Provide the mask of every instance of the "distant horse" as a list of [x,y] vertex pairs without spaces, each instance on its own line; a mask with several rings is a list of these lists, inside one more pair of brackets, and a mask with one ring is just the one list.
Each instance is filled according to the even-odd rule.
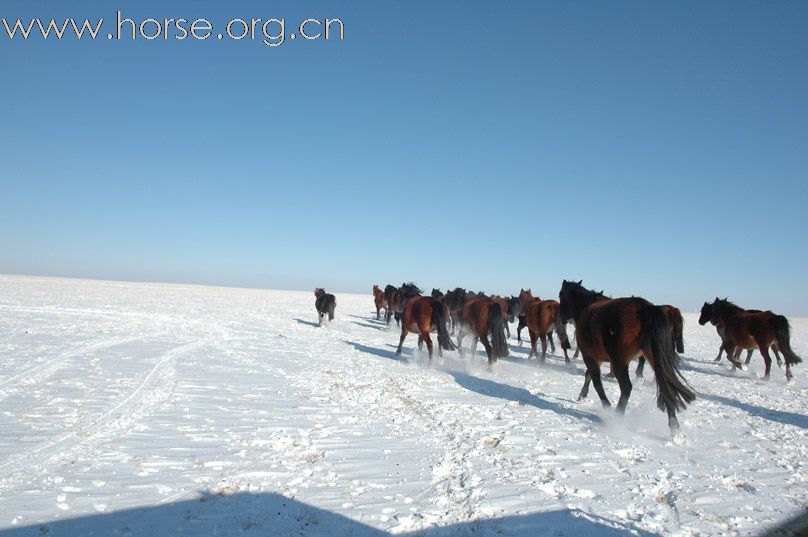
[[629,362],[643,354],[653,368],[656,376],[658,408],[667,411],[669,427],[674,434],[680,428],[675,411],[682,410],[696,397],[679,370],[679,357],[675,351],[671,335],[673,331],[670,321],[662,308],[638,297],[612,299],[583,287],[580,282],[569,282],[564,279],[560,292],[560,314],[562,319],[575,319],[576,337],[587,370],[584,385],[579,396],[579,401],[587,397],[590,381],[594,386],[604,407],[611,406],[602,385],[600,363],[610,362],[620,388],[620,398],[617,405],[617,412],[624,414],[632,389],[628,371]]
[[454,333],[459,326],[459,324],[463,309],[466,303],[469,299],[468,292],[464,289],[458,287],[444,294],[444,303],[447,307],[449,312],[452,325],[451,328],[451,333]]
[[566,335],[566,331],[563,325],[560,313],[560,303],[554,300],[541,300],[535,299],[530,301],[524,314],[531,341],[531,349],[528,359],[538,355],[536,347],[538,338],[542,341],[542,349],[540,362],[544,364],[546,355],[548,333],[555,329],[559,337],[564,354],[566,363],[571,363],[567,352],[571,347]]
[[[680,354],[684,353],[683,330],[684,321],[680,310],[674,306],[668,305],[660,305],[671,325],[672,329],[671,337],[675,351]],[[645,363],[645,357],[641,356],[638,361],[638,365],[634,374],[639,378],[643,378],[643,371]]]
[[404,283],[402,286],[394,291],[389,302],[389,307],[387,319],[389,325],[390,311],[394,314],[398,326],[407,301],[416,296],[421,296],[422,292],[414,283]]
[[329,322],[333,321],[336,305],[336,300],[333,294],[326,293],[323,288],[316,288],[314,292],[315,298],[316,296],[315,306],[318,313],[318,324],[321,326],[324,319],[327,314]]
[[444,293],[440,291],[440,289],[433,288],[431,293],[431,297],[436,299],[444,297]]
[[[489,298],[478,298],[467,302],[464,307],[460,319],[461,326],[458,337],[458,346],[462,354],[462,339],[466,330],[473,336],[474,340],[472,347],[472,357],[475,353],[478,340],[482,342],[487,354],[489,367],[500,357],[509,355],[505,329],[507,310],[503,311],[502,304]],[[489,333],[492,337],[489,343]]]
[[380,310],[383,308],[387,309],[388,307],[387,303],[385,300],[385,293],[379,288],[377,284],[374,284],[373,288],[374,302],[376,310],[377,320],[381,319],[380,318]]
[[[719,362],[726,349],[726,342],[725,327],[722,323],[715,326],[718,334],[722,341],[718,354],[714,361]],[[779,350],[774,342],[771,348],[774,351],[778,366],[782,368],[782,361]],[[738,348],[733,358],[728,356],[728,360],[733,363],[738,362],[742,349]],[[747,356],[744,365],[749,365],[755,349],[747,349]],[[761,313],[761,310],[751,309],[747,309],[744,311],[751,313]]]
[[440,300],[430,297],[423,297],[415,293],[411,298],[405,300],[401,318],[401,326],[402,330],[398,347],[396,351],[397,356],[401,354],[403,342],[409,332],[419,334],[419,348],[422,342],[426,343],[431,361],[433,354],[433,344],[429,334],[437,331],[438,347],[438,356],[442,356],[442,350],[455,350],[455,346],[449,336],[447,321],[449,316],[447,308]]
[[509,321],[512,317],[511,313],[512,309],[510,299],[502,297],[498,295],[491,295],[490,299],[498,303],[505,317],[505,321],[504,325],[506,333],[506,339],[510,337]]
[[[522,343],[521,336],[521,330],[527,327],[527,322],[525,312],[532,301],[537,300],[542,300],[538,297],[534,297],[530,288],[526,289],[520,289],[520,293],[518,297],[521,312],[518,316],[517,337],[517,342],[521,344]],[[553,340],[553,327],[547,334],[551,350],[551,352],[555,353],[555,346]]]
[[389,325],[393,312],[391,306],[393,299],[394,294],[397,292],[398,288],[392,285],[388,284],[385,288],[383,298],[386,305],[385,314],[386,323]]
[[747,312],[726,299],[716,298],[712,304],[704,303],[698,323],[703,325],[709,322],[716,326],[724,325],[725,348],[729,359],[736,367],[740,367],[740,363],[735,360],[735,349],[758,349],[764,358],[765,366],[764,380],[770,379],[771,359],[769,353],[769,349],[774,343],[783,355],[786,366],[786,378],[792,381],[791,365],[799,363],[803,360],[794,353],[790,346],[790,329],[788,321],[784,316],[774,314],[770,311],[760,312]]

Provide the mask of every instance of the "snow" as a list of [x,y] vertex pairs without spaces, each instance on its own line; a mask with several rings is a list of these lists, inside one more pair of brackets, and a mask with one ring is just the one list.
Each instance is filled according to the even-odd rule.
[[[671,442],[665,415],[656,409],[652,370],[646,367],[646,381],[637,380],[624,418],[602,409],[593,392],[586,402],[575,402],[584,377],[581,360],[566,368],[560,355],[551,355],[545,365],[526,360],[528,349],[510,340],[512,353],[488,371],[481,346],[473,359],[450,351],[430,364],[410,334],[402,357],[394,354],[399,332],[375,320],[372,295],[338,294],[335,322],[318,329],[313,293],[4,276],[0,278],[0,537],[31,535],[448,535],[734,535],[756,534],[808,507],[808,383],[803,365],[795,368],[796,383],[789,385],[775,364],[770,382],[761,382],[763,363],[757,352],[750,370],[731,372],[728,363],[712,363],[720,343],[713,327],[699,327],[696,314],[685,314],[685,375],[700,396],[679,418],[687,441],[681,446]],[[808,319],[791,319],[793,348],[808,359]],[[606,379],[607,394],[616,402],[618,385]]]

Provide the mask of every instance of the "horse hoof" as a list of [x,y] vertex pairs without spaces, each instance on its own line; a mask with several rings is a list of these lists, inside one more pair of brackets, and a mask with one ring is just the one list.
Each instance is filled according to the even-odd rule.
[[793,376],[794,375],[787,375],[786,377],[788,385],[793,385],[795,384],[795,380]]
[[769,381],[770,379],[770,375],[768,374],[766,374],[760,379],[764,381]]
[[671,439],[674,444],[678,446],[682,446],[686,444],[686,436],[678,429],[672,431],[672,437]]

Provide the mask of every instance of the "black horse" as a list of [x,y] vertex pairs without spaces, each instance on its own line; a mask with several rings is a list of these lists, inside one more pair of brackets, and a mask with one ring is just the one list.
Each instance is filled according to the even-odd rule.
[[329,322],[333,321],[336,305],[336,300],[333,294],[326,293],[323,288],[316,288],[314,294],[316,298],[315,305],[318,315],[318,324],[321,326],[324,319],[327,314]]

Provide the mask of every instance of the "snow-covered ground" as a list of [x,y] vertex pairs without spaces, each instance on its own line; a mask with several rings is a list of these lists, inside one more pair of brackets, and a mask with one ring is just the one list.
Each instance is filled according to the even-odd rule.
[[[376,321],[371,295],[337,295],[337,318],[331,326],[317,327],[312,293],[0,276],[0,537],[24,535],[360,535],[598,535],[630,531],[638,535],[754,534],[808,507],[808,370],[798,365],[793,386],[775,365],[771,382],[761,382],[762,360],[757,352],[751,370],[732,373],[727,362],[712,363],[720,343],[713,327],[699,327],[694,314],[685,315],[686,376],[700,396],[679,418],[688,441],[681,447],[670,442],[665,415],[656,409],[652,370],[646,369],[646,382],[637,381],[624,419],[602,409],[593,392],[585,403],[575,401],[584,376],[580,360],[569,369],[557,355],[540,368],[512,338],[511,355],[487,371],[481,345],[474,359],[450,352],[430,365],[409,335],[402,358],[394,354],[399,332]],[[808,320],[792,319],[792,346],[808,359]],[[606,379],[607,393],[616,402],[617,383]],[[558,290],[549,283],[543,294],[554,296]]]

